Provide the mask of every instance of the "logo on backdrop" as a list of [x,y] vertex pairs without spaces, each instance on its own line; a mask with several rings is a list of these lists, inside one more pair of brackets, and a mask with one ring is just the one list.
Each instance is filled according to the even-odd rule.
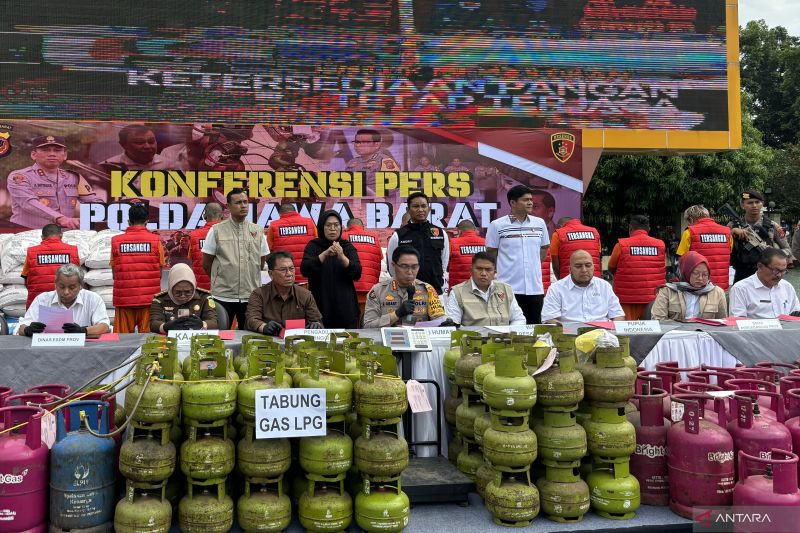
[[10,140],[10,131],[13,129],[12,126],[4,124],[0,124],[0,158],[10,155],[12,150],[12,146]]
[[551,142],[551,148],[554,155],[561,163],[566,163],[571,157],[575,151],[576,143],[575,135],[565,132],[553,133],[550,138]]

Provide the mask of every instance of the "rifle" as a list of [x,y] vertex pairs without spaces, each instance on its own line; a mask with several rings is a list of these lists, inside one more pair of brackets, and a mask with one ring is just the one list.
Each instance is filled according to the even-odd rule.
[[746,237],[743,245],[746,251],[756,250],[760,252],[769,247],[769,245],[750,225],[745,222],[744,218],[737,213],[727,202],[720,209],[720,213],[727,215],[733,221],[737,223],[737,227],[745,231]]

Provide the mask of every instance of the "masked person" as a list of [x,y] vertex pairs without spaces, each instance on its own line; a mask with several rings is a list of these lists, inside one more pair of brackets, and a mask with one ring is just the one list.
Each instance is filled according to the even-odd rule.
[[154,296],[150,309],[150,331],[154,333],[166,333],[171,330],[189,330],[216,329],[218,324],[216,305],[209,292],[198,288],[195,276],[191,268],[187,264],[179,263],[171,268],[168,277],[168,290],[159,293]]
[[708,260],[698,252],[688,251],[683,254],[679,262],[679,270],[682,282],[674,283],[669,283],[658,289],[651,313],[651,318],[655,320],[682,320],[692,318],[725,318],[727,314],[727,305],[724,291],[710,280],[711,270]]
[[322,314],[324,324],[330,328],[357,328],[360,312],[354,282],[361,277],[362,268],[356,248],[347,240],[342,238],[342,219],[336,211],[328,210],[321,215],[317,227],[318,237],[312,240],[306,245],[301,264],[301,273],[309,280],[309,288]]

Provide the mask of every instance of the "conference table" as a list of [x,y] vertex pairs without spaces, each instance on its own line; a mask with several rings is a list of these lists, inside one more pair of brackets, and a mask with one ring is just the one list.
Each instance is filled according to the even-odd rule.
[[[681,367],[692,367],[703,363],[724,367],[733,367],[738,361],[750,367],[759,361],[792,362],[800,358],[800,322],[783,322],[781,330],[761,330],[741,331],[735,328],[671,322],[661,322],[661,332],[631,335],[631,354],[642,367],[652,370],[658,362],[677,361]],[[120,366],[102,381],[109,383],[129,373],[132,366],[130,362],[148,334],[122,334],[116,340],[105,342],[88,342],[81,348],[31,348],[31,338],[16,336],[0,336],[0,385],[10,386],[18,393],[28,387],[45,383],[65,383],[74,388],[82,385],[104,370]],[[449,392],[449,384],[445,378],[443,368],[444,353],[449,349],[449,340],[443,337],[432,340],[433,351],[411,354],[411,377],[418,379],[432,379],[441,385],[439,401],[443,402]],[[447,451],[447,430],[442,412],[437,424],[436,417],[436,389],[430,385],[424,385],[432,406],[433,411],[414,414],[414,441],[435,441],[437,425],[442,436],[443,454]],[[234,331],[224,345],[237,355],[245,331]],[[436,446],[417,446],[416,452],[420,457],[436,454]],[[355,330],[362,336],[370,337],[380,344],[380,330]],[[573,332],[585,324],[569,323],[564,325],[566,333]],[[488,328],[469,328],[484,334],[491,333]]]

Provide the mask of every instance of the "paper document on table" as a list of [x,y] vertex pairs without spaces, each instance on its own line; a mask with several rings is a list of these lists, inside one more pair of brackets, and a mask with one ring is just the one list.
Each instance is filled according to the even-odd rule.
[[64,324],[74,322],[73,312],[72,309],[66,309],[55,307],[40,307],[38,321],[46,325],[45,333],[62,333]]
[[414,324],[414,327],[423,327],[428,328],[437,327],[446,319],[444,317],[439,318],[427,321],[421,321]]

